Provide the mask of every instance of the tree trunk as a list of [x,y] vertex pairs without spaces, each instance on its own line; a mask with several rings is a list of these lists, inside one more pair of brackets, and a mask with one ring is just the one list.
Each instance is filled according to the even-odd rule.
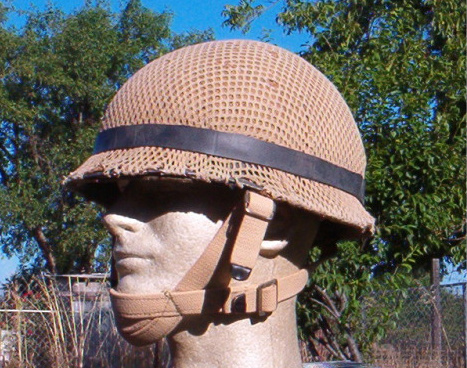
[[53,274],[57,273],[56,265],[56,261],[51,248],[43,231],[42,230],[41,226],[36,226],[33,230],[33,235],[46,260],[46,266],[48,271]]

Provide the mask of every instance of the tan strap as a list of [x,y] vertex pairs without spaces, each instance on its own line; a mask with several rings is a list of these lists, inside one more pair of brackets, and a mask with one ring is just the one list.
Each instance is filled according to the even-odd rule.
[[206,286],[211,279],[223,253],[223,250],[227,240],[227,236],[229,229],[230,222],[233,214],[231,212],[213,239],[193,266],[185,275],[175,288],[175,291],[184,291],[202,289]]
[[303,269],[295,273],[285,277],[271,280],[260,285],[252,285],[241,288],[231,288],[228,298],[224,304],[223,313],[258,313],[262,315],[273,312],[277,308],[277,304],[298,294],[306,285],[308,278],[308,274],[307,270]]
[[[267,227],[274,214],[274,201],[253,192],[246,192],[243,217],[237,226],[232,226],[233,213],[242,208],[238,206],[229,215],[199,258],[173,290],[155,294],[124,294],[111,289],[111,300],[120,333],[133,344],[146,345],[167,335],[179,324],[184,315],[197,315],[209,313],[231,314],[232,313],[265,315],[274,311],[279,303],[296,295],[302,290],[308,280],[308,272],[303,270],[283,278],[271,280],[260,285],[247,285],[247,283],[218,289],[206,289],[218,266],[228,240],[232,240],[231,267],[232,277],[241,280],[247,279],[256,262]],[[238,232],[231,231],[236,228]]]
[[[231,266],[232,276],[238,280],[246,280],[250,274],[258,256],[263,239],[269,222],[273,217],[275,208],[273,200],[251,191],[246,191],[244,202],[244,214],[240,224],[239,224],[231,256]],[[190,270],[185,275],[176,287],[174,291],[184,291],[202,289],[206,286],[211,279],[216,269],[222,255],[227,239],[233,210],[229,215],[208,246]]]
[[237,313],[243,313],[264,315],[272,312],[277,308],[277,304],[298,294],[304,287],[308,279],[308,272],[303,269],[291,275],[278,279],[271,280],[260,285],[239,286],[225,289],[185,291],[181,292],[177,291],[150,295],[144,294],[123,294],[111,289],[110,293],[114,310],[118,311],[120,316],[130,319],[135,319],[165,317],[174,317],[182,315],[194,315],[204,313],[222,313],[226,314]]
[[245,191],[244,207],[245,211],[238,230],[231,256],[231,273],[233,278],[242,281],[248,279],[255,264],[260,251],[261,245],[265,235],[267,227],[275,212],[275,206],[273,200],[251,191]]

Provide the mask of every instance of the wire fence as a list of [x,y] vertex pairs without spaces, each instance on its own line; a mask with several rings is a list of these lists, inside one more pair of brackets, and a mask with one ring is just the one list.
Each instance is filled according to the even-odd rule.
[[381,368],[465,368],[466,340],[466,318],[465,313],[466,282],[460,282],[451,284],[439,285],[439,293],[432,287],[425,287],[421,286],[403,290],[390,290],[383,292],[387,295],[374,295],[368,304],[373,310],[377,309],[377,300],[391,300],[398,311],[393,317],[393,328],[387,331],[384,339],[377,344],[373,350],[373,359]]
[[0,368],[40,368],[44,367],[91,368],[115,367],[130,368],[154,368],[155,360],[154,347],[144,348],[136,348],[124,341],[117,332],[108,296],[106,280],[87,280],[83,282],[80,278],[65,278],[57,282],[53,279],[34,278],[26,281],[22,280],[8,287],[0,304]]
[[[137,348],[130,345],[118,335],[108,295],[108,284],[105,279],[84,278],[80,275],[58,279],[36,278],[18,281],[8,286],[0,303],[0,368],[66,367],[75,368],[102,368],[106,367],[141,368],[167,367],[171,365],[166,345]],[[384,339],[374,346],[368,361],[381,368],[465,368],[466,282],[458,282],[440,286],[438,294],[433,288],[421,286],[403,290],[386,290],[384,295],[372,295],[365,299],[362,317],[363,324],[369,313],[376,313],[388,308],[379,308],[380,303],[394,303],[393,328],[387,331]],[[438,340],[442,341],[439,347],[434,343]]]

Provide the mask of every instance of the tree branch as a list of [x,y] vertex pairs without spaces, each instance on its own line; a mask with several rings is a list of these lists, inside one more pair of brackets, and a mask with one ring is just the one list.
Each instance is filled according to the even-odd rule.
[[346,328],[347,336],[346,340],[352,357],[352,360],[358,363],[362,363],[363,361],[358,345],[352,335],[349,328]]
[[0,170],[1,180],[2,184],[7,187],[9,182],[9,176],[4,169],[0,166]]
[[341,312],[340,314],[335,304],[324,289],[315,284],[313,287],[321,296],[326,304],[333,310],[333,314],[337,319],[341,317]]
[[0,149],[1,149],[8,160],[13,163],[14,162],[14,158],[13,156],[4,145],[0,143]]
[[323,316],[318,322],[323,332],[326,342],[322,345],[332,354],[336,357],[343,360],[347,360],[347,356],[343,352],[340,346],[336,341],[334,332],[331,328],[329,324]]
[[34,237],[37,242],[39,247],[43,253],[47,263],[47,268],[52,274],[56,274],[57,271],[55,258],[52,252],[52,250],[42,229],[41,226],[36,226],[32,231]]
[[318,304],[319,305],[329,312],[336,320],[340,317],[336,315],[333,309],[328,306],[324,303],[320,301],[315,298],[310,298],[310,300],[314,303]]

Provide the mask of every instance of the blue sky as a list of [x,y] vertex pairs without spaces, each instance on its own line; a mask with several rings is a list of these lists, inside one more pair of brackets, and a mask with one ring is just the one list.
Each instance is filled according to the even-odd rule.
[[[306,34],[294,33],[290,35],[286,35],[281,28],[276,25],[275,16],[280,9],[280,1],[268,10],[258,21],[253,24],[249,33],[245,35],[238,31],[232,31],[228,28],[221,26],[224,19],[221,14],[225,4],[237,5],[238,0],[186,0],[158,1],[142,0],[143,6],[159,12],[166,10],[171,10],[174,14],[172,30],[178,33],[195,29],[201,30],[209,28],[214,30],[216,39],[224,39],[241,38],[260,39],[264,30],[269,30],[272,43],[295,52],[300,51],[302,47],[311,37]],[[9,2],[18,10],[27,10],[35,7],[42,10],[52,1],[45,0],[10,0]],[[0,283],[14,272],[18,263],[16,258],[9,260],[0,254]],[[57,0],[51,2],[69,14],[84,5],[85,0]],[[126,1],[122,0],[109,0],[113,11],[118,11]],[[24,18],[11,16],[9,24],[19,27],[23,24]],[[465,272],[454,277],[454,281],[460,279],[465,279]]]
[[[300,50],[302,45],[309,39],[309,35],[301,33],[294,33],[290,35],[286,35],[275,23],[275,15],[280,11],[281,3],[279,2],[275,5],[270,7],[257,22],[253,23],[251,30],[247,35],[243,35],[240,31],[232,31],[227,27],[222,27],[222,23],[225,19],[220,15],[226,4],[236,5],[239,0],[174,0],[170,1],[164,0],[154,1],[146,0],[142,0],[143,6],[156,11],[160,12],[168,10],[174,13],[173,23],[171,29],[177,33],[194,29],[202,30],[208,28],[214,28],[216,39],[225,39],[240,38],[259,39],[263,33],[263,30],[271,30],[272,43],[290,50],[296,52]],[[27,10],[35,7],[39,9],[44,9],[51,2],[61,9],[68,13],[79,8],[84,4],[85,0],[71,0],[67,1],[61,0],[52,1],[44,0],[10,0],[10,2],[17,10]],[[109,0],[113,11],[118,11],[125,2],[124,0]],[[21,25],[21,19],[15,17],[11,19],[10,24]]]
[[0,255],[0,283],[2,283],[16,271],[18,264],[18,260],[14,255],[13,257],[9,259],[5,256],[1,254]]

